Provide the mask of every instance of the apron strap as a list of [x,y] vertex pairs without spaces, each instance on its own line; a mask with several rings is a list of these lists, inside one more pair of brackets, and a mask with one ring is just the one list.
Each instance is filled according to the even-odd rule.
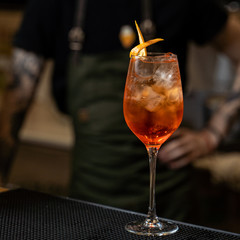
[[72,28],[69,33],[69,47],[72,52],[73,61],[76,62],[78,58],[78,55],[82,48],[84,39],[85,39],[85,34],[83,30],[83,28],[85,20],[87,0],[77,0],[75,15],[74,24]]
[[143,19],[140,25],[141,29],[146,40],[150,40],[150,39],[154,38],[156,32],[156,28],[154,22],[153,23],[152,8],[152,0],[141,0],[142,14],[142,19]]

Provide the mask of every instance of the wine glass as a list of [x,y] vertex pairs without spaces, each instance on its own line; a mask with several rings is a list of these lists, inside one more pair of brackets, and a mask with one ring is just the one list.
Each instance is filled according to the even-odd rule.
[[130,60],[127,78],[125,86],[123,106],[125,120],[128,126],[131,130],[144,144],[148,152],[150,172],[150,186],[149,207],[147,216],[144,221],[136,221],[128,223],[125,227],[127,231],[141,235],[156,236],[168,235],[174,233],[178,230],[178,226],[168,221],[163,221],[159,219],[156,213],[155,194],[156,167],[158,151],[160,147],[173,133],[179,126],[182,120],[183,112],[183,99],[182,88],[177,56],[171,53],[148,53],[148,56],[132,56]]

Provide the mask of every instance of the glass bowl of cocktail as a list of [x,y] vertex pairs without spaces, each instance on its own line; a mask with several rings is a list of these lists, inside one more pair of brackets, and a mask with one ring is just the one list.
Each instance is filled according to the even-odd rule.
[[[123,107],[125,120],[128,126],[131,130],[143,143],[146,147],[149,156],[150,178],[150,186],[149,207],[147,216],[144,221],[136,221],[128,223],[125,227],[127,231],[141,235],[156,236],[168,235],[174,233],[178,230],[178,226],[171,222],[167,221],[163,221],[156,215],[155,192],[155,185],[157,157],[158,152],[161,146],[174,132],[179,126],[182,120],[183,112],[183,98],[181,80],[177,56],[172,53],[147,53],[146,48],[150,45],[163,40],[164,39],[155,39],[145,42],[136,22],[140,42],[141,43],[131,50],[130,55],[130,59],[124,94]],[[167,206],[161,206],[165,208]]]

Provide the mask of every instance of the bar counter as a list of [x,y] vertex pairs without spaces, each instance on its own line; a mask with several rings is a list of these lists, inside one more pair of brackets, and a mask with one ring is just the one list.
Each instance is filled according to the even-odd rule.
[[145,215],[124,210],[68,198],[53,196],[48,194],[22,189],[15,189],[0,193],[0,240],[8,239],[13,240],[27,240],[32,239],[36,240],[51,239],[57,240],[60,239],[65,240],[67,239],[72,240],[76,239],[85,240],[120,240],[129,239],[133,240],[140,239],[189,240],[240,240],[240,234],[227,232],[179,222],[175,222],[180,226],[178,232],[172,235],[161,237],[148,237],[135,235],[127,232],[124,227],[127,222],[138,219],[144,218]]

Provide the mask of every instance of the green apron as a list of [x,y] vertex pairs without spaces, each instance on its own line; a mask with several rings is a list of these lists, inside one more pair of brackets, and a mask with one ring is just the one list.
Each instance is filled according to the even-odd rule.
[[[68,95],[68,103],[69,109],[73,122],[75,137],[75,142],[73,151],[72,174],[70,189],[70,193],[71,197],[136,211],[146,213],[148,208],[149,188],[149,171],[147,151],[144,146],[129,129],[126,124],[124,119],[122,106],[123,104],[123,95],[129,60],[128,56],[128,52],[112,52],[108,54],[81,55],[78,64],[69,64]],[[185,168],[177,171],[171,171],[161,167],[158,171],[156,189],[157,199],[157,208],[159,216],[180,220],[182,220],[186,212],[186,195],[189,189],[188,180]]]

